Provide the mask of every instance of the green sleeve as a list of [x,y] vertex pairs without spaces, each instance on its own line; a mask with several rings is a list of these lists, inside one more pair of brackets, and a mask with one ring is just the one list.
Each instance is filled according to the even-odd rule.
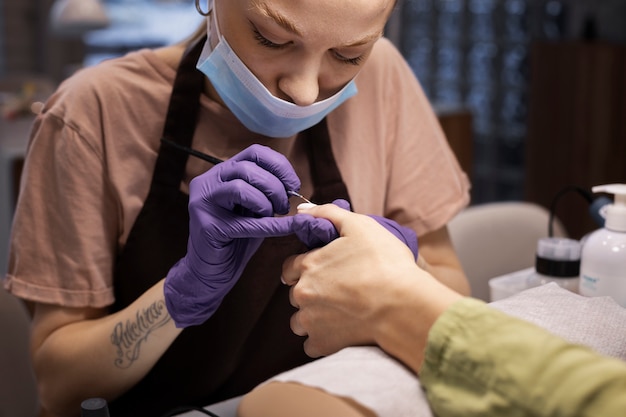
[[500,312],[477,300],[467,298],[456,303],[440,317],[430,331],[424,363],[420,372],[420,380],[425,389],[433,412],[439,417],[464,416],[488,416],[493,417],[540,416],[626,416],[626,362],[602,356],[585,347],[571,344],[539,327]]

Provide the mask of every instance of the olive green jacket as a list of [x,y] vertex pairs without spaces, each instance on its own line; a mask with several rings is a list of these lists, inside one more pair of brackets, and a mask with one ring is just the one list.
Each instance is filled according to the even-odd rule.
[[626,416],[626,364],[620,360],[599,355],[585,347],[571,344],[539,327],[500,312],[477,300],[468,298],[456,303],[438,319],[430,332],[424,363],[420,372],[420,380],[426,391],[432,410],[437,417],[461,416],[466,417],[577,416],[610,417]]

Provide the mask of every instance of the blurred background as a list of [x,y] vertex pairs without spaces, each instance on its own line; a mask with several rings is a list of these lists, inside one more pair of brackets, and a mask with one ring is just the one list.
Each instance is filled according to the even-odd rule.
[[[472,204],[508,200],[532,201],[549,208],[556,194],[569,184],[584,187],[613,182],[626,182],[626,0],[400,0],[386,33],[405,56],[433,104],[453,148],[472,181]],[[45,99],[58,83],[78,69],[139,48],[161,46],[183,39],[202,22],[191,0],[0,0],[0,104],[4,114],[0,121],[1,181],[0,244],[5,244],[19,176],[20,165],[32,116],[28,107],[33,98]],[[562,198],[557,213],[575,239],[597,227],[586,214],[587,202],[574,194]],[[83,5],[81,12],[68,12],[71,2]]]

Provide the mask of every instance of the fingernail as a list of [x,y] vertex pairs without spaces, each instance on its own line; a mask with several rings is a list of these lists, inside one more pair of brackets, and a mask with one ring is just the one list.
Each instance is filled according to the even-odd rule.
[[305,210],[310,209],[317,206],[316,204],[312,203],[302,203],[297,206],[298,211],[299,210]]
[[287,284],[282,275],[281,274],[280,280],[282,284],[287,285]]

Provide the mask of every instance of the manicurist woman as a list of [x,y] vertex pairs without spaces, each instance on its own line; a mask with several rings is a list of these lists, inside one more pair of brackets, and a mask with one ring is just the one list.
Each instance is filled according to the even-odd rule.
[[465,295],[469,288],[446,231],[446,223],[469,202],[469,183],[447,144],[433,112],[410,68],[382,32],[395,5],[394,0],[213,0],[195,6],[207,18],[201,29],[184,43],[157,49],[143,49],[80,71],[62,83],[35,120],[31,136],[12,233],[6,289],[27,302],[33,314],[32,357],[45,416],[78,416],[82,399],[104,396],[114,416],[158,416],[180,405],[205,405],[243,394],[272,375],[312,360],[303,352],[303,338],[292,333],[288,322],[295,310],[289,303],[288,288],[280,283],[282,261],[317,244],[315,233],[294,235],[289,221],[300,199],[288,195],[292,190],[319,204],[345,199],[355,212],[380,216],[414,230],[419,238],[419,257],[429,272],[444,284]]

